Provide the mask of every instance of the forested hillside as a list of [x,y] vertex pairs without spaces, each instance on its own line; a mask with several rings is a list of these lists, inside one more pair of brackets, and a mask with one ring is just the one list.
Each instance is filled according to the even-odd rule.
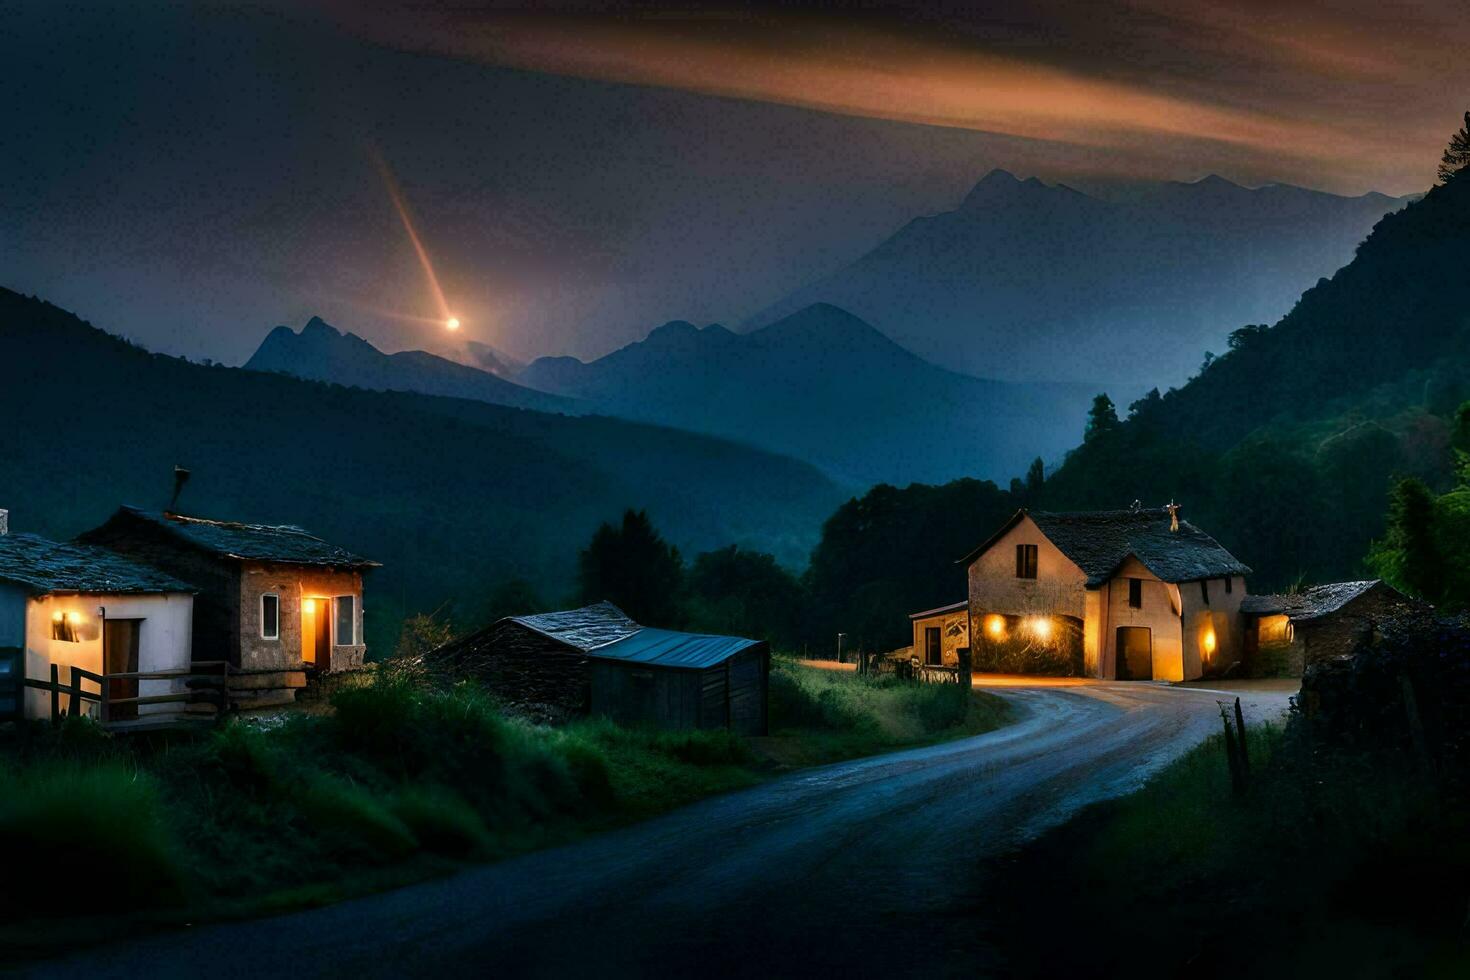
[[1247,326],[1232,334],[1228,352],[1205,363],[1197,376],[1179,390],[1149,394],[1117,421],[1103,403],[1095,409],[1086,440],[1047,484],[1042,502],[1052,508],[1122,506],[1138,498],[1155,505],[1173,496],[1189,516],[1257,569],[1257,587],[1361,574],[1370,541],[1382,535],[1391,480],[1416,475],[1432,488],[1447,489],[1455,479],[1451,435],[1455,410],[1470,394],[1470,181],[1461,176],[1380,221],[1350,264],[1306,292],[1292,311],[1273,326]]
[[737,543],[772,552],[796,567],[804,561],[823,518],[841,501],[837,488],[806,464],[707,437],[608,419],[572,418],[418,394],[370,392],[152,355],[39,300],[0,289],[0,506],[11,509],[11,528],[67,538],[99,522],[121,503],[160,507],[167,503],[175,463],[193,470],[180,510],[216,517],[300,525],[384,564],[368,585],[369,642],[392,641],[401,616],[456,598],[463,613],[504,579],[524,578],[554,597],[572,588],[578,552],[601,521],[617,517],[628,507],[646,508],[673,542],[692,552]]

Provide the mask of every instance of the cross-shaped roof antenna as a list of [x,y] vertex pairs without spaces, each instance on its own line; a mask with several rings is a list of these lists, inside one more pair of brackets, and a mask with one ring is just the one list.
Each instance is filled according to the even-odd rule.
[[1177,532],[1180,528],[1178,515],[1181,505],[1173,502],[1171,498],[1171,502],[1164,507],[1169,512],[1171,519],[1171,532]]

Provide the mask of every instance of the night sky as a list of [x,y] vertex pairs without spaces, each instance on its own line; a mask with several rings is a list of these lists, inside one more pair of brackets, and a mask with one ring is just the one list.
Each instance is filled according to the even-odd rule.
[[397,185],[464,335],[527,357],[550,353],[601,355],[671,318],[737,323],[794,288],[860,255],[914,215],[952,208],[976,179],[995,166],[1102,191],[1114,180],[1224,176],[1249,185],[1278,180],[1345,193],[1423,191],[1470,88],[1464,3],[1318,2],[1293,11],[1268,2],[1098,2],[887,7],[842,14],[781,8],[611,16],[587,5],[531,14],[503,5],[213,5],[149,7],[0,3],[0,73],[6,117],[0,142],[0,285],[39,295],[157,350],[241,363],[271,326],[319,315],[390,348],[442,344],[441,311],[387,189]]

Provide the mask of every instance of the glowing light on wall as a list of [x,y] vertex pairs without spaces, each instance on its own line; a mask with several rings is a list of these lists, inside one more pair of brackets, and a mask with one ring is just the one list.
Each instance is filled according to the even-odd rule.
[[1005,634],[1005,621],[1003,617],[998,615],[989,615],[985,621],[985,627],[986,631],[991,637],[999,639]]
[[1214,629],[1211,627],[1205,630],[1202,640],[1203,649],[1207,657],[1213,656],[1217,646],[1217,638]]
[[1052,630],[1052,624],[1049,619],[1042,617],[1033,617],[1028,622],[1029,627],[1035,636],[1040,639],[1045,640],[1050,637]]

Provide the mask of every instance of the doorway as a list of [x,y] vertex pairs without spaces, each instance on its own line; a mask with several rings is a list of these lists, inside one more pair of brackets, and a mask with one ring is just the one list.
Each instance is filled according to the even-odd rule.
[[306,669],[330,670],[330,600],[322,598],[303,598],[301,611],[302,660]]
[[1117,627],[1116,643],[1117,680],[1152,680],[1152,652],[1151,629],[1144,627]]
[[[138,698],[139,694],[139,681],[137,677],[116,677],[117,674],[136,674],[139,670],[139,656],[141,619],[106,619],[103,624],[104,672],[107,676],[107,697],[110,703],[120,699]],[[109,720],[129,720],[138,718],[138,705],[134,703],[109,705]]]
[[925,650],[924,663],[928,665],[937,666],[942,663],[942,650],[941,629],[937,627],[925,627]]

